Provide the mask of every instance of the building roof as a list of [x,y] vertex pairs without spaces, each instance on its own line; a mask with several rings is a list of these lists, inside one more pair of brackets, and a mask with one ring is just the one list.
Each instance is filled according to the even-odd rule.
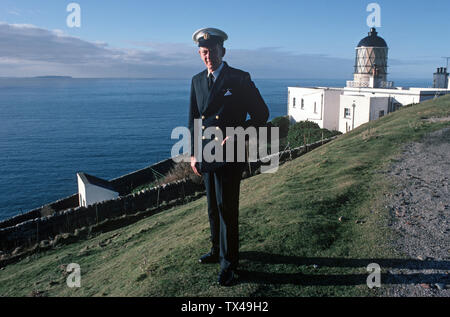
[[375,28],[371,28],[371,29],[368,36],[362,39],[359,43],[357,47],[387,47],[387,44],[384,39],[378,36]]
[[79,172],[81,173],[77,173],[81,179],[85,184],[90,184],[101,187],[117,192],[113,185],[108,181],[91,175],[87,174],[83,172]]

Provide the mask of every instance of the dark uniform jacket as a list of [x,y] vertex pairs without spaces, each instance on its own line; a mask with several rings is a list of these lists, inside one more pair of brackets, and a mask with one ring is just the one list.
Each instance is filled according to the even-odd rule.
[[[250,74],[241,70],[230,67],[224,61],[224,65],[211,90],[208,90],[208,71],[206,70],[194,76],[192,80],[190,100],[189,123],[189,127],[191,134],[191,155],[194,157],[194,119],[202,119],[202,127],[201,134],[207,127],[213,127],[222,131],[223,138],[226,138],[226,127],[242,127],[245,129],[251,126],[257,128],[265,125],[269,116],[269,110],[258,90],[251,79]],[[200,171],[204,172],[213,171],[227,163],[215,162],[207,162],[204,160],[199,164]],[[205,145],[212,140],[204,140],[201,142],[202,152]],[[247,114],[251,116],[247,121]],[[224,158],[225,156],[225,150],[226,146],[224,146]]]

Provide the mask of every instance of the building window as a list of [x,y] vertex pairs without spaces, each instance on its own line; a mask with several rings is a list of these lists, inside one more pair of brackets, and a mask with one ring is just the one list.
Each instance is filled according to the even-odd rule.
[[314,113],[317,113],[317,109],[316,104],[318,103],[314,102]]
[[297,107],[296,106],[296,99],[294,96],[293,101],[293,108]]
[[301,109],[304,110],[304,100],[302,97],[301,102]]
[[382,111],[379,111],[379,118],[383,117],[385,115],[385,111],[384,110],[380,110]]
[[350,117],[350,108],[344,108],[344,118],[346,118]]

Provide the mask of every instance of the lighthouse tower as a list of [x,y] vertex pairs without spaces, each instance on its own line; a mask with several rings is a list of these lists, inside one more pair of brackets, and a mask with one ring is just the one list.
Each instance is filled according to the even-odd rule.
[[347,81],[347,87],[358,88],[393,88],[393,82],[387,81],[388,55],[388,47],[384,39],[378,36],[378,34],[375,28],[371,28],[368,36],[362,39],[356,48],[356,56],[354,70],[354,81]]

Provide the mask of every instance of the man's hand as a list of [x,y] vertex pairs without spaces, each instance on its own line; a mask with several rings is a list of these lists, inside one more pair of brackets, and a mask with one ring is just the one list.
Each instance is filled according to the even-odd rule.
[[229,138],[229,136],[227,136],[223,141],[221,144],[221,146],[223,146]]
[[195,174],[199,176],[201,176],[201,175],[197,169],[196,166],[197,161],[196,160],[195,156],[191,156],[191,167]]

